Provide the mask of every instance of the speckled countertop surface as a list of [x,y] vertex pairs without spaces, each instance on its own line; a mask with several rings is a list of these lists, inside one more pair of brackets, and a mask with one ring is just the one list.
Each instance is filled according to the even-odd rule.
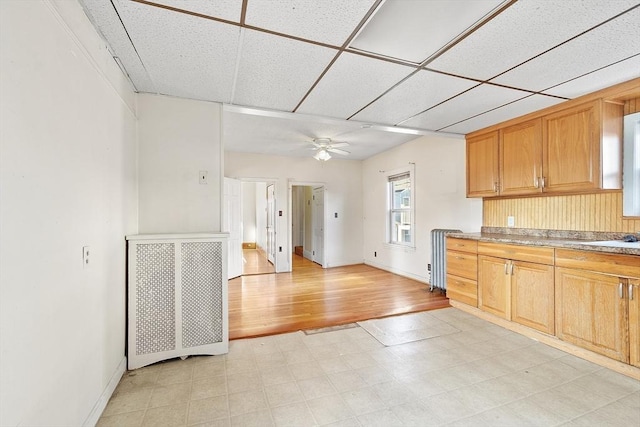
[[626,233],[586,232],[558,230],[519,229],[513,228],[482,227],[481,233],[454,233],[448,234],[448,236],[480,241],[536,246],[542,246],[558,248],[566,248],[589,251],[619,254],[637,255],[640,256],[640,248],[633,247],[601,246],[587,245],[580,242],[591,241],[600,241],[621,240]]

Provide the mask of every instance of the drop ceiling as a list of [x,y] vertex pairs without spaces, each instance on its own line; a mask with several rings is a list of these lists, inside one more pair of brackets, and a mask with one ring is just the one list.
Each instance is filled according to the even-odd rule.
[[309,155],[313,138],[325,138],[348,143],[349,159],[364,159],[425,134],[461,135],[640,76],[640,1],[633,0],[191,0],[79,0],[138,92],[224,103],[223,139],[226,150],[301,157]]

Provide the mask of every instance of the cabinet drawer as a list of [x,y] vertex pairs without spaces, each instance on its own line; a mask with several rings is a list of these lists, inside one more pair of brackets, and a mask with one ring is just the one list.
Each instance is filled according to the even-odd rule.
[[478,254],[501,258],[535,263],[549,265],[554,265],[554,249],[546,247],[538,247],[519,245],[503,244],[483,242],[478,242]]
[[446,291],[447,297],[453,300],[465,303],[475,307],[477,307],[477,283],[475,280],[471,280],[447,274],[447,287]]
[[451,274],[457,276],[473,280],[477,280],[477,255],[462,252],[447,250],[447,274]]
[[612,254],[566,249],[556,249],[556,266],[597,272],[625,277],[640,278],[640,256],[619,254]]
[[451,250],[476,254],[477,250],[478,242],[474,240],[456,238],[450,237],[446,237],[446,249]]

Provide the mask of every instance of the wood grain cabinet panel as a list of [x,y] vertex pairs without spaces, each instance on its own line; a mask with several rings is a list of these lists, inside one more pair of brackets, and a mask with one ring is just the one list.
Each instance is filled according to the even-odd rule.
[[511,289],[507,280],[509,268],[508,260],[482,255],[478,255],[478,307],[482,310],[511,321]]
[[514,261],[511,272],[511,320],[534,329],[553,335],[555,331],[554,280],[554,266]]
[[541,192],[542,162],[542,119],[536,119],[500,130],[500,195],[521,195]]
[[499,149],[499,133],[496,131],[484,135],[468,138],[466,146],[467,154],[467,197],[481,197],[494,196],[498,195],[499,167],[498,151]]
[[555,275],[556,289],[555,303],[556,307],[556,334],[559,338],[598,353],[623,362],[629,363],[629,348],[627,314],[627,300],[624,296],[624,286],[618,277],[587,271],[557,267]]
[[627,284],[629,304],[629,328],[630,350],[630,363],[635,366],[640,367],[640,279],[629,279]]
[[477,249],[478,241],[472,240],[446,237],[446,244],[447,249],[446,256],[446,274],[447,285],[446,289],[447,297],[453,300],[477,307]]

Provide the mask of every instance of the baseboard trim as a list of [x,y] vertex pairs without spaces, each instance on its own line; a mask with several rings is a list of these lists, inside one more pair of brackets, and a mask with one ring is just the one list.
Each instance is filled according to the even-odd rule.
[[474,307],[451,299],[449,302],[451,306],[488,321],[504,328],[520,334],[567,353],[604,367],[635,379],[640,380],[640,369],[633,366],[610,358],[561,340],[558,338],[532,329],[514,322],[509,321],[498,317]]
[[364,264],[386,271],[390,272],[394,274],[412,279],[425,284],[430,285],[427,277],[421,276],[416,275],[405,271],[393,268],[388,267],[388,266],[376,263],[369,260],[364,260]]
[[100,418],[119,382],[126,370],[127,362],[126,355],[121,361],[114,372],[109,382],[88,416],[83,423],[83,427],[94,427]]
[[309,260],[313,260],[313,256],[311,251],[305,250],[303,252],[303,257]]

